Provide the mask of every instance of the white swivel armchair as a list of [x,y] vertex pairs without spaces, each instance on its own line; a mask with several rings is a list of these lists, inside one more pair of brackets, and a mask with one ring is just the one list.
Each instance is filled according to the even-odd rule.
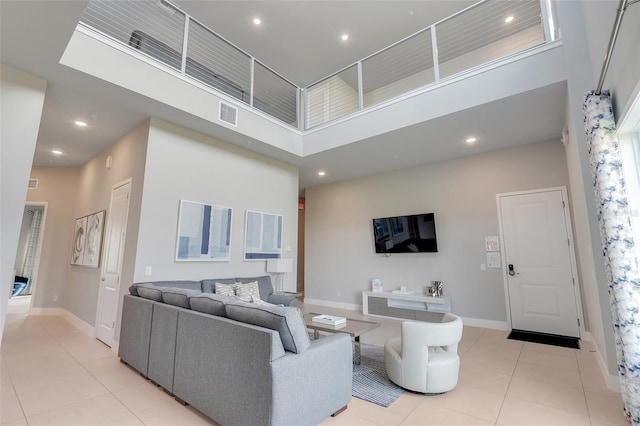
[[402,323],[401,337],[393,338],[387,341],[384,347],[386,370],[391,381],[404,388],[417,392],[433,394],[447,392],[457,385],[460,360],[456,349],[462,336],[463,326],[461,318],[447,312],[440,323],[408,321]]

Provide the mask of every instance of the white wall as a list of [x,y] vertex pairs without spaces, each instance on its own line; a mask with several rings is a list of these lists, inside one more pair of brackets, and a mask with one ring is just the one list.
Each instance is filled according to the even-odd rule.
[[[454,312],[464,317],[493,322],[506,322],[507,317],[501,268],[480,271],[480,265],[486,262],[483,237],[498,234],[496,194],[500,193],[569,185],[563,147],[559,139],[486,153],[479,155],[306,189],[305,300],[319,301],[350,305],[361,304],[361,291],[369,289],[371,278],[381,278],[386,291],[404,285],[419,292],[433,280],[444,280],[445,294],[452,296]],[[439,252],[435,253],[375,255],[371,218],[378,217],[434,212]]]
[[[583,301],[586,313],[586,327],[592,334],[601,359],[601,368],[611,388],[615,389],[617,382],[616,354],[606,275],[605,271],[589,157],[584,126],[584,117],[582,107],[585,93],[595,89],[601,63],[597,65],[593,58],[598,57],[603,58],[604,53],[600,48],[589,44],[590,40],[602,41],[599,37],[604,37],[606,46],[613,23],[603,15],[601,20],[594,19],[587,28],[585,24],[585,11],[591,16],[595,12],[617,7],[617,2],[556,2],[558,16],[563,40],[563,50],[565,58],[565,68],[568,80],[568,113],[566,119],[570,137],[567,153],[569,174],[571,183],[571,198],[574,209],[575,232],[579,246],[578,255],[578,263],[582,280]],[[624,47],[615,51],[611,66],[616,70],[621,59],[625,62],[627,57],[637,57],[637,39],[630,40],[623,38],[620,45]],[[635,72],[636,82],[639,75],[640,67]],[[626,31],[625,37],[629,37],[633,32]],[[592,34],[601,34],[595,39]]]
[[[636,5],[629,5],[623,17],[620,29],[603,88],[612,90],[615,118],[620,119],[629,108],[631,103],[640,87],[638,87],[640,72],[640,55],[638,51],[638,40],[640,40],[640,8]],[[595,83],[599,78],[604,58],[619,5],[619,0],[600,0],[596,1],[581,2],[586,29],[586,38],[592,66],[592,73]]]
[[[32,306],[36,308],[63,308],[89,326],[94,327],[96,317],[100,268],[92,268],[70,265],[72,238],[75,219],[101,210],[108,210],[112,186],[128,178],[132,178],[132,190],[130,200],[130,210],[125,247],[125,257],[121,283],[132,282],[140,204],[142,192],[144,165],[149,124],[147,120],[80,168],[54,168],[44,167],[32,168],[31,177],[39,180],[38,189],[28,191],[28,201],[48,201],[47,215],[37,286]],[[109,170],[104,166],[108,155],[113,157],[113,167]],[[129,286],[124,284],[121,297]],[[105,223],[109,221],[108,214]]]
[[[298,171],[297,167],[274,160],[224,142],[157,119],[151,119],[145,173],[145,183],[141,209],[134,281],[147,281],[172,279],[195,280],[220,277],[235,277],[265,275],[265,261],[243,261],[245,213],[246,209],[284,215],[283,247],[289,246],[292,251],[283,253],[283,257],[293,259],[295,272],[296,262],[298,187]],[[231,243],[231,259],[227,262],[175,262],[175,253],[179,205],[180,200],[208,203],[233,208]],[[295,291],[295,273],[285,275],[285,290]],[[152,268],[152,276],[146,276],[144,270],[148,266]]]
[[[142,195],[144,170],[149,126],[149,120],[145,121],[104,151],[83,165],[80,171],[77,202],[69,219],[72,225],[75,219],[102,210],[107,210],[105,225],[109,222],[108,212],[112,186],[131,178],[132,182],[130,198],[130,213],[128,219],[123,268],[121,273],[120,310],[123,296],[133,276],[138,228],[140,203]],[[101,268],[93,268],[69,265],[64,298],[64,308],[91,326],[95,325],[101,273]],[[112,169],[106,169],[106,158],[112,156]],[[119,332],[119,323],[115,324]]]
[[27,202],[47,202],[48,204],[41,251],[37,286],[34,293],[32,303],[32,308],[62,308],[64,304],[65,289],[67,282],[71,251],[74,220],[73,214],[77,199],[80,176],[80,168],[67,168],[39,167],[31,169],[31,179],[38,179],[38,187],[27,192]]
[[0,65],[0,173],[0,233],[1,237],[0,250],[1,255],[0,270],[0,334],[3,330],[8,297],[12,288],[13,280],[13,271],[29,176],[39,127],[33,123],[40,123],[45,93],[46,81],[4,65]]

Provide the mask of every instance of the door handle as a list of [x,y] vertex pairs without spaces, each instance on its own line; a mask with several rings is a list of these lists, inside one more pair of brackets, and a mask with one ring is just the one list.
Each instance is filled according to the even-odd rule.
[[515,276],[516,274],[515,270],[514,269],[514,265],[512,264],[508,264],[508,274],[511,276]]

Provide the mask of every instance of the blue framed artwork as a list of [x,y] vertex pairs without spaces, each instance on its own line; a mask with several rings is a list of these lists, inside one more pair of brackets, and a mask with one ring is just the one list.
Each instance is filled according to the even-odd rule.
[[275,259],[281,258],[282,248],[283,216],[248,210],[246,211],[245,232],[245,248],[244,261]]
[[196,202],[181,200],[178,223],[178,230],[176,248],[176,261],[230,261],[230,254],[232,212],[231,208]]

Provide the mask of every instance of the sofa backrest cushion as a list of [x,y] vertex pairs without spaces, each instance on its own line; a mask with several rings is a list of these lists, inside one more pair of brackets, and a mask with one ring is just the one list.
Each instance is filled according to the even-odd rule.
[[292,307],[264,306],[244,302],[239,301],[231,301],[225,305],[227,317],[235,320],[271,329],[279,332],[282,343],[285,350],[296,353],[301,353],[309,348],[310,342],[309,338],[301,311],[297,308]]
[[236,278],[235,282],[242,283],[247,283],[257,281],[259,286],[260,298],[265,301],[269,300],[269,295],[273,293],[273,288],[271,278],[268,274],[264,276],[249,278]]
[[151,284],[157,287],[171,287],[182,288],[192,290],[197,290],[201,291],[201,281],[179,280],[166,281],[158,281],[139,283],[135,283],[129,288],[130,294],[135,295],[139,295],[137,289],[140,285],[145,284]]
[[196,290],[192,290],[183,288],[171,287],[163,287],[161,291],[162,291],[162,296],[164,303],[171,305],[178,306],[186,309],[190,309],[189,297],[201,293],[200,289]]
[[229,284],[233,284],[236,282],[235,278],[221,278],[217,279],[206,279],[201,281],[201,286],[202,292],[207,293],[215,293],[215,283]]
[[149,283],[142,283],[137,285],[136,286],[136,294],[140,297],[158,302],[163,302],[162,292],[162,288],[153,284]]
[[225,306],[228,302],[235,300],[235,297],[223,296],[211,293],[201,293],[196,295],[191,296],[189,300],[190,304],[192,310],[218,316],[227,317]]

